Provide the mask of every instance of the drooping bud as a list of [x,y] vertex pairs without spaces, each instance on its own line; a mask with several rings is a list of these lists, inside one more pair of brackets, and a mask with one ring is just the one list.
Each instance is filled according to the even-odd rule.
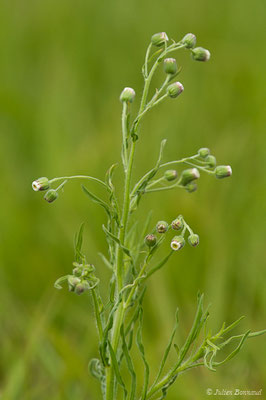
[[229,166],[217,166],[215,170],[215,174],[216,178],[220,179],[231,176],[232,174],[232,170],[231,166],[227,165]]
[[151,38],[151,42],[154,46],[159,47],[161,46],[169,40],[167,34],[164,32],[154,34]]
[[159,221],[156,226],[156,229],[158,233],[163,234],[161,233],[166,233],[168,229],[168,223],[164,221]]
[[183,38],[181,42],[185,45],[186,48],[190,49],[195,47],[196,43],[196,36],[194,34],[190,33],[186,34]]
[[56,190],[52,189],[51,189],[47,191],[44,197],[44,198],[48,203],[52,203],[54,201],[58,198],[58,192]]
[[179,95],[184,91],[184,89],[183,85],[179,82],[175,82],[168,86],[166,90],[167,95],[172,98],[176,98]]
[[73,276],[69,276],[68,279],[69,292],[70,291],[74,291],[76,286],[82,281],[77,277]]
[[188,236],[188,240],[189,244],[193,247],[196,247],[199,243],[199,236],[196,234],[192,234]]
[[183,229],[184,225],[183,220],[181,217],[176,218],[173,222],[172,220],[171,226],[173,230],[179,230]]
[[180,250],[183,246],[184,248],[185,242],[185,240],[183,236],[176,236],[172,239],[171,244],[171,248],[175,251]]
[[49,183],[49,179],[46,177],[41,177],[34,181],[33,180],[32,187],[34,191],[43,191],[49,189],[50,185]]
[[120,101],[123,102],[132,103],[134,100],[135,96],[135,92],[133,88],[125,87],[121,93],[120,97]]
[[177,177],[177,171],[175,170],[167,170],[166,172],[165,170],[164,177],[167,181],[172,181],[176,179]]
[[156,236],[152,234],[148,234],[145,238],[145,243],[148,247],[152,247],[156,244],[157,240]]
[[165,73],[169,74],[170,75],[175,75],[177,72],[177,64],[175,59],[173,58],[168,58],[164,60],[164,69]]
[[191,52],[192,54],[192,58],[197,61],[202,61],[204,62],[209,60],[211,55],[209,51],[209,50],[206,49],[201,47],[196,47],[198,48],[194,48]]
[[199,170],[196,168],[190,168],[192,169],[187,169],[182,171],[180,179],[178,183],[181,185],[185,186],[189,183],[199,178],[200,176]]
[[198,150],[198,154],[200,157],[205,159],[209,154],[210,156],[210,150],[207,148],[201,148]]
[[216,165],[216,158],[212,155],[208,155],[205,160],[207,163],[209,167],[214,168]]
[[187,192],[191,193],[196,191],[197,189],[197,184],[195,182],[191,182],[185,186],[185,188],[187,191]]

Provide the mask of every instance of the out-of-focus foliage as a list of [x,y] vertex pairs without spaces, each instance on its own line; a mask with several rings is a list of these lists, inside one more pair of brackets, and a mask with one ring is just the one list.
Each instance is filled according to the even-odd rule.
[[[165,157],[171,159],[194,153],[202,146],[210,147],[220,161],[233,165],[233,178],[219,182],[202,176],[197,193],[178,191],[147,196],[138,215],[140,222],[150,208],[154,210],[153,224],[159,219],[170,220],[181,212],[200,235],[201,243],[197,249],[186,248],[151,280],[144,305],[144,339],[150,364],[154,366],[161,357],[173,323],[176,306],[180,307],[180,324],[177,340],[184,338],[193,317],[198,289],[205,292],[212,305],[213,329],[225,320],[229,323],[244,313],[248,317],[242,328],[262,329],[266,326],[265,256],[265,145],[265,28],[266,6],[264,0],[253,2],[242,0],[214,2],[210,0],[184,2],[151,0],[126,2],[121,0],[96,2],[82,0],[12,1],[2,0],[0,7],[0,136],[1,188],[0,227],[1,255],[0,285],[1,323],[0,392],[5,400],[42,399],[99,399],[98,384],[87,373],[87,361],[96,355],[96,336],[90,298],[86,296],[79,298],[66,291],[57,292],[52,288],[56,277],[69,273],[73,257],[73,236],[82,222],[86,221],[84,250],[90,263],[94,263],[99,277],[107,286],[109,274],[97,253],[107,251],[101,227],[105,214],[82,194],[79,183],[69,183],[58,200],[49,206],[31,190],[31,181],[40,176],[59,176],[64,174],[83,173],[103,177],[108,167],[120,158],[120,110],[119,94],[124,86],[134,87],[138,96],[142,87],[141,67],[146,47],[153,32],[164,31],[177,40],[190,31],[197,35],[200,44],[210,49],[212,57],[208,64],[192,63],[186,53],[178,55],[178,63],[184,67],[180,79],[186,91],[177,101],[168,101],[151,113],[143,124],[134,176],[138,177],[155,162],[161,138],[168,137]],[[180,377],[169,393],[169,399],[206,399],[206,388],[265,389],[265,337],[260,337],[248,343],[240,355],[216,373],[199,369]],[[139,362],[139,374],[143,371]]]

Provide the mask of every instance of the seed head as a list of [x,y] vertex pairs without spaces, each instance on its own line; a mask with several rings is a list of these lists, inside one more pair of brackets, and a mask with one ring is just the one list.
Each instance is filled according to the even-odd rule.
[[171,248],[175,251],[179,250],[184,247],[185,243],[185,240],[183,236],[176,236],[172,239],[171,244]]
[[216,165],[216,158],[212,155],[208,155],[205,159],[205,160],[208,164],[209,167],[214,168]]
[[123,102],[131,103],[133,102],[135,97],[135,93],[134,89],[127,87],[125,88],[124,88],[120,96],[120,101]]
[[183,85],[179,82],[175,82],[168,86],[166,90],[167,95],[172,98],[176,98],[179,95],[184,91],[184,89]]
[[175,75],[177,72],[177,64],[175,59],[173,58],[168,58],[164,60],[164,69],[165,73],[169,74],[170,75]]
[[199,236],[196,234],[192,234],[188,236],[188,240],[189,244],[193,247],[196,247],[199,243]]
[[176,179],[177,177],[177,171],[175,170],[167,170],[166,172],[165,170],[164,176],[167,181],[172,181]]
[[201,148],[198,150],[198,154],[201,158],[205,159],[209,154],[210,156],[210,150],[207,148]]
[[157,240],[156,236],[152,234],[148,234],[145,238],[145,243],[148,247],[152,247],[156,244]]
[[51,203],[55,201],[58,197],[58,192],[56,190],[52,189],[51,189],[47,191],[44,197],[45,200],[49,203]]
[[179,184],[185,186],[191,182],[199,178],[200,176],[199,170],[196,168],[190,168],[192,169],[187,169],[182,171],[181,176],[179,182]]
[[151,42],[154,46],[159,47],[161,46],[169,40],[167,34],[164,32],[154,34],[151,38]]
[[215,172],[216,178],[220,179],[231,176],[232,174],[232,170],[231,166],[227,165],[229,166],[217,166],[215,170]]
[[192,54],[192,58],[197,61],[202,61],[204,62],[209,60],[211,55],[209,51],[207,49],[200,47],[196,47],[198,48],[194,48],[191,52]]
[[184,225],[183,220],[181,217],[176,218],[173,222],[172,220],[171,226],[173,230],[179,230],[183,229]]
[[49,189],[50,185],[49,183],[49,179],[46,177],[42,177],[32,182],[32,187],[34,191],[44,191],[48,189]]
[[156,229],[158,233],[162,234],[167,232],[168,228],[168,223],[164,221],[159,221],[156,226]]
[[195,47],[196,43],[196,36],[194,34],[190,33],[186,34],[183,38],[181,42],[185,45],[186,48],[190,49]]

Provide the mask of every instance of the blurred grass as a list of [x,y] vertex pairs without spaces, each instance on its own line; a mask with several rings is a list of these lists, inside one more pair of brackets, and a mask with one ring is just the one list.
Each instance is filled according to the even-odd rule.
[[[104,214],[83,196],[77,183],[69,184],[58,201],[49,207],[31,189],[31,182],[35,177],[46,175],[50,177],[76,173],[85,173],[102,177],[107,168],[120,157],[120,105],[118,98],[123,86],[134,86],[139,101],[142,85],[141,68],[145,50],[152,33],[164,30],[176,40],[191,31],[197,35],[199,44],[210,49],[213,59],[207,64],[193,63],[185,53],[177,56],[183,68],[180,78],[186,91],[177,101],[167,102],[149,115],[143,126],[143,136],[139,144],[134,174],[137,178],[155,162],[161,138],[168,137],[165,159],[171,159],[194,153],[200,146],[209,146],[220,162],[232,164],[234,174],[232,179],[220,182],[202,176],[198,192],[191,195],[181,192],[169,192],[144,199],[138,217],[141,222],[149,209],[154,209],[154,223],[159,219],[169,219],[181,212],[200,235],[202,245],[194,250],[186,248],[151,280],[145,303],[145,340],[151,365],[157,365],[173,323],[176,305],[181,309],[181,319],[178,340],[182,339],[188,330],[194,313],[198,288],[206,293],[206,302],[212,302],[211,315],[214,329],[225,320],[229,322],[243,314],[247,316],[242,328],[265,329],[265,197],[266,193],[265,138],[265,24],[266,10],[265,1],[241,0],[217,2],[207,0],[184,2],[151,0],[126,2],[121,0],[96,2],[80,0],[14,1],[1,0],[0,9],[0,126],[1,191],[0,224],[1,255],[0,286],[1,321],[0,394],[5,400],[52,399],[99,399],[98,385],[87,373],[87,361],[96,355],[96,337],[91,305],[87,297],[76,298],[65,291],[57,293],[53,288],[54,280],[71,269],[73,236],[82,221],[87,221],[85,249],[90,262],[94,263],[105,288],[108,278],[97,254],[107,250],[100,227],[104,220]],[[206,387],[256,389],[265,389],[265,341],[264,337],[248,342],[238,358],[214,374],[204,370],[193,371],[181,377],[169,393],[169,399],[206,399]]]

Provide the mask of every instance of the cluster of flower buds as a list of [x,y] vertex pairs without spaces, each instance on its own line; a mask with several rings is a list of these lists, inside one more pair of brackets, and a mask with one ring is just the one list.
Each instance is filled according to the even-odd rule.
[[73,266],[75,267],[73,270],[73,275],[68,276],[68,283],[69,291],[70,291],[74,292],[79,295],[86,291],[90,290],[98,284],[99,280],[95,277],[93,273],[95,270],[94,266],[91,264],[80,264],[74,261]]
[[197,190],[197,186],[195,182],[195,180],[199,179],[200,175],[199,170],[196,168],[188,168],[190,169],[183,170],[179,179],[178,184],[184,187],[189,192],[193,192]]
[[214,171],[216,178],[220,179],[228,177],[232,175],[232,170],[231,166],[227,165],[228,166],[219,165],[221,166],[216,166],[216,160],[215,156],[213,156],[208,148],[202,148],[198,150],[198,154],[200,158],[202,158],[208,167],[214,169]]
[[[171,248],[175,251],[179,250],[184,247],[185,243],[185,240],[184,235],[186,230],[188,226],[185,222],[181,214],[176,219],[172,221],[171,226],[173,230],[177,231],[182,230],[182,234],[178,236],[174,236],[172,240],[171,241]],[[189,227],[190,234],[188,237],[188,242],[191,246],[196,247],[199,243],[199,237],[198,235],[193,233]]]
[[48,178],[46,177],[41,177],[34,181],[33,180],[32,187],[34,191],[47,191],[44,196],[44,198],[48,203],[52,203],[54,201],[58,198],[58,194],[57,190],[53,189],[50,189],[50,182]]
[[202,47],[195,47],[196,45],[196,37],[194,34],[190,33],[189,33],[185,35],[181,41],[181,42],[185,47],[191,51],[192,58],[197,61],[202,61],[204,62],[209,60],[210,58],[210,51]]

